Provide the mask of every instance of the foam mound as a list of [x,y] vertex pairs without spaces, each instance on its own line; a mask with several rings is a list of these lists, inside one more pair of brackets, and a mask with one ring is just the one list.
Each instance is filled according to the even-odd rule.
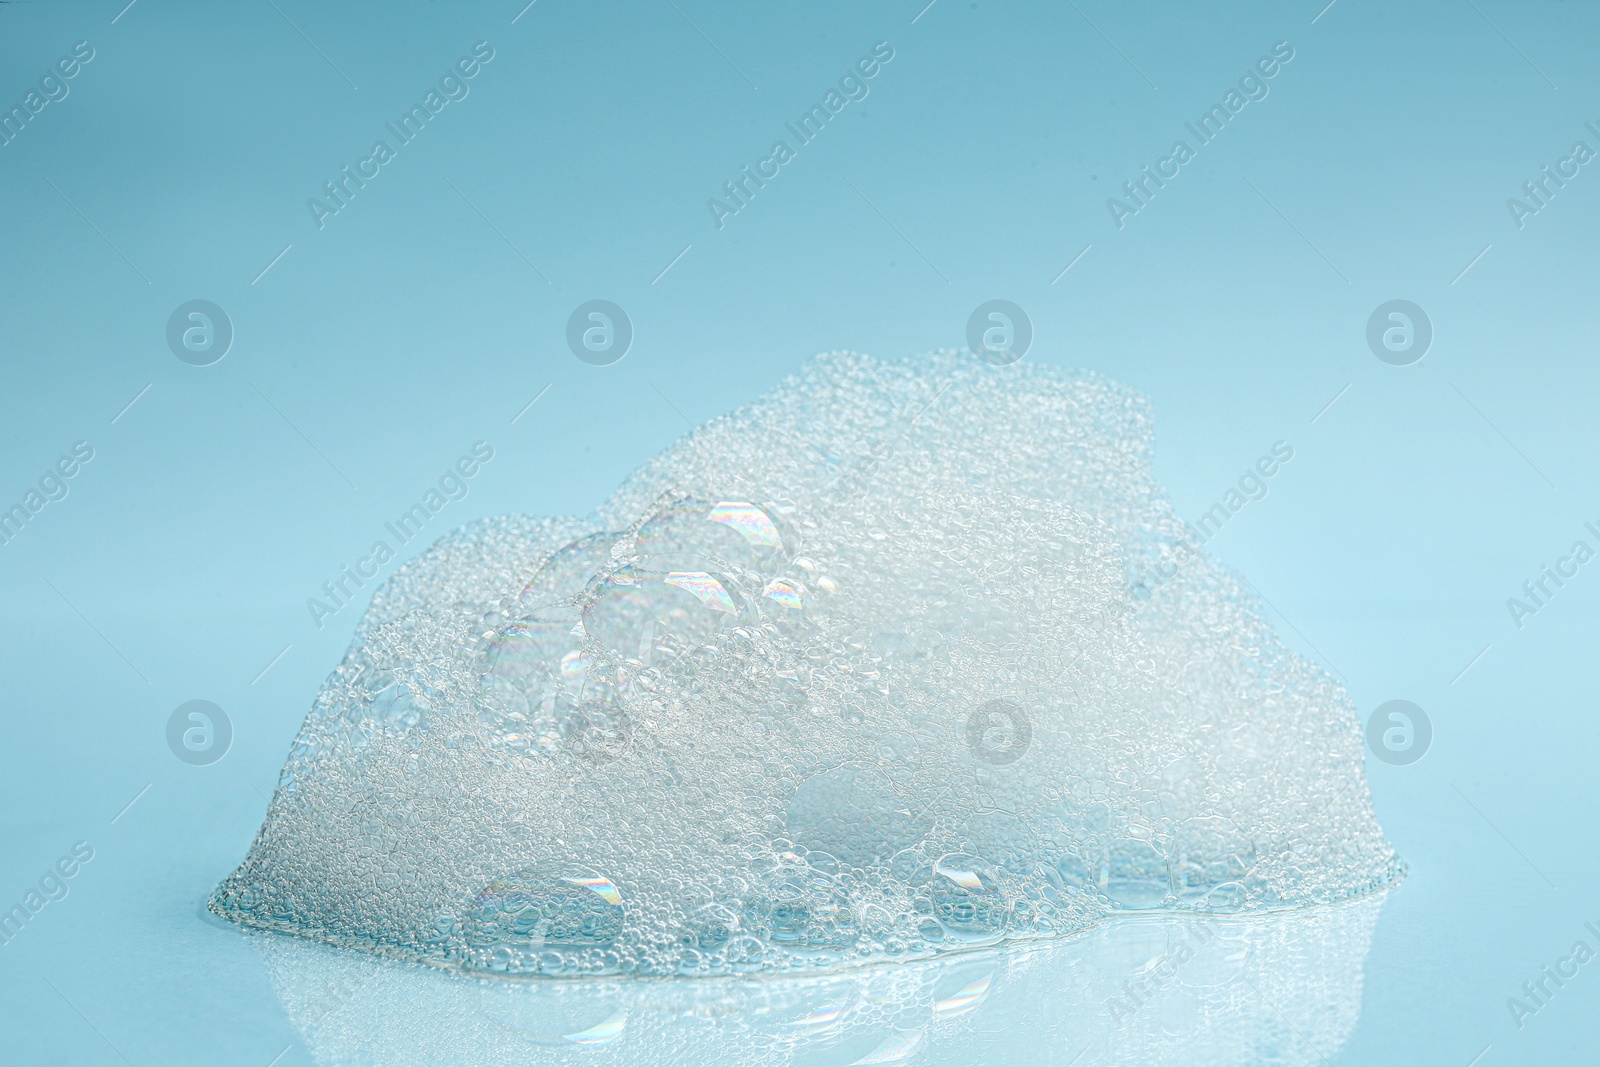
[[1143,398],[1105,379],[1026,364],[1000,368],[944,352],[893,363],[845,353],[818,357],[759,401],[697,429],[641,469],[589,520],[507,516],[454,531],[396,573],[376,594],[347,655],[317,694],[248,858],[213,894],[211,910],[234,921],[474,973],[521,977],[802,972],[853,963],[921,958],[1000,941],[1070,935],[1122,910],[1256,911],[1344,900],[1398,880],[1403,869],[1373,816],[1354,707],[1330,676],[1282,646],[1241,582],[1200,551],[1151,478],[1152,416]]

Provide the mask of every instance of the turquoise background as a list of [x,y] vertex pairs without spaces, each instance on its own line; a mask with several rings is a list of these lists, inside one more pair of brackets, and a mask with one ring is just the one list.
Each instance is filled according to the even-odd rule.
[[[1337,672],[1364,716],[1390,698],[1415,700],[1433,720],[1433,749],[1409,767],[1368,760],[1380,820],[1413,869],[1377,920],[1358,1026],[1332,1063],[1549,1064],[1592,1060],[1600,967],[1586,968],[1519,1030],[1505,1002],[1600,920],[1595,642],[1600,570],[1588,566],[1519,630],[1505,604],[1597,522],[1595,235],[1600,179],[1587,165],[1519,229],[1506,202],[1600,125],[1600,11],[1581,3],[995,3],[954,0],[745,6],[682,0],[613,4],[537,3],[35,2],[0,9],[0,108],[11,109],[81,40],[95,55],[0,153],[5,229],[0,271],[0,507],[10,507],[79,440],[95,455],[0,553],[4,742],[0,774],[0,906],[10,907],[78,840],[95,855],[0,953],[0,1031],[14,1063],[260,1063],[311,1063],[243,938],[199,919],[199,902],[244,854],[310,697],[350,640],[359,604],[314,626],[306,604],[480,440],[495,456],[382,573],[461,521],[506,512],[582,513],[686,428],[757,396],[815,352],[846,347],[890,358],[963,343],[968,314],[995,297],[1024,307],[1036,332],[1028,359],[1091,368],[1148,393],[1158,413],[1158,472],[1181,514],[1197,519],[1280,439],[1295,456],[1207,547],[1251,577],[1288,642]],[[1105,204],[1281,40],[1295,53],[1254,101],[1119,230]],[[719,230],[706,205],[880,40],[894,55],[834,120]],[[321,230],[306,204],[482,40],[495,58]],[[233,721],[232,750],[213,766],[186,766],[166,748],[166,718],[189,699],[214,700]],[[622,305],[637,334],[621,363],[590,367],[566,349],[567,315],[595,297]],[[226,359],[191,367],[166,347],[167,316],[192,298],[222,305],[237,332]],[[1391,367],[1366,348],[1368,314],[1397,297],[1425,308],[1436,336],[1420,363]],[[1054,1062],[1019,1034],[1016,1055]]]

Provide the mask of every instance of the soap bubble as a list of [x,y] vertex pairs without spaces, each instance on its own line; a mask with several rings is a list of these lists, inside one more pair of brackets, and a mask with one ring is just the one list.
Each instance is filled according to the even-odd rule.
[[1115,904],[1133,911],[1156,907],[1168,896],[1169,876],[1166,859],[1158,849],[1149,842],[1130,839],[1120,839],[1111,843],[1102,862],[1100,877],[1100,890]]
[[603,569],[613,557],[613,549],[622,536],[610,533],[597,533],[577,540],[550,555],[526,584],[519,597],[524,608],[535,609],[543,606],[567,602],[582,591],[591,578]]
[[1007,906],[999,885],[997,872],[983,860],[973,856],[954,854],[941,857],[934,865],[932,896],[935,918],[947,938],[971,945],[998,941],[1007,927]]
[[489,969],[508,974],[535,973],[550,966],[552,952],[610,946],[622,932],[624,913],[621,894],[605,876],[578,868],[560,875],[538,868],[526,868],[491,882],[474,895],[461,923],[465,951],[475,960],[487,959]]
[[727,502],[709,504],[691,499],[676,502],[644,522],[637,531],[635,542],[637,555],[653,560],[660,569],[688,569],[688,564],[707,559],[723,567],[732,566],[744,569],[756,569],[782,558],[784,540],[775,516],[768,510],[750,503]]
[[783,627],[798,626],[804,622],[812,597],[802,582],[791,578],[774,578],[763,587],[759,607],[762,618]]
[[608,653],[647,664],[657,664],[684,655],[708,643],[720,631],[732,627],[745,617],[746,606],[731,581],[703,570],[651,571],[629,566],[608,576],[591,587],[583,612],[584,633]]

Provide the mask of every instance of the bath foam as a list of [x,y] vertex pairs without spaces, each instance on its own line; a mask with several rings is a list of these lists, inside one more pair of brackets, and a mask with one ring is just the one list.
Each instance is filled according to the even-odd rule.
[[1279,643],[1243,582],[1195,547],[1151,477],[1153,422],[1145,400],[1104,378],[1027,364],[996,368],[947,351],[891,363],[843,352],[816,358],[761,400],[695,430],[633,475],[591,519],[499,517],[451,532],[377,591],[349,652],[316,696],[249,856],[212,896],[212,911],[241,923],[469,972],[517,977],[795,973],[1074,933],[1121,911],[1255,912],[1343,900],[1398,881],[1404,870],[1373,816],[1354,707],[1336,681]]

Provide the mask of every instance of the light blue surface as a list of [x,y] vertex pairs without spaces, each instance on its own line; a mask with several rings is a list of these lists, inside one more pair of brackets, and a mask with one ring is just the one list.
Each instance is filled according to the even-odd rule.
[[[1295,456],[1207,547],[1246,574],[1273,606],[1284,638],[1344,679],[1363,715],[1392,698],[1415,700],[1433,720],[1433,749],[1409,767],[1368,761],[1379,817],[1413,871],[1377,916],[1354,1031],[1320,1055],[1339,1064],[1591,1063],[1600,963],[1586,965],[1518,1028],[1506,1003],[1600,924],[1595,791],[1598,564],[1585,567],[1519,630],[1505,602],[1597,525],[1594,245],[1600,175],[1587,165],[1519,229],[1506,201],[1583,141],[1600,151],[1599,13],[1580,3],[1138,5],[934,2],[744,7],[693,2],[483,4],[21,3],[0,8],[0,107],[12,108],[81,40],[94,56],[0,153],[7,228],[0,263],[0,507],[10,507],[80,440],[94,455],[0,552],[6,740],[0,774],[0,907],[10,907],[81,840],[94,855],[0,952],[0,1044],[9,1063],[313,1063],[248,939],[199,918],[199,902],[244,854],[310,697],[350,640],[359,604],[314,626],[306,604],[478,440],[496,455],[399,558],[471,517],[512,512],[582,513],[685,428],[755,397],[814,352],[846,347],[890,357],[961,344],[971,309],[994,297],[1016,301],[1033,319],[1033,359],[1099,370],[1152,396],[1158,415],[1158,472],[1182,514],[1198,519],[1279,439]],[[705,204],[882,40],[893,60],[721,230]],[[1120,230],[1105,204],[1282,40],[1295,57]],[[306,204],[482,40],[495,57],[320,230]],[[203,368],[175,359],[163,335],[174,307],[198,297],[226,308],[237,334],[227,358]],[[567,315],[594,297],[625,307],[637,334],[625,360],[594,368],[566,350]],[[1367,315],[1395,297],[1422,305],[1436,334],[1421,363],[1391,367],[1366,348]],[[224,707],[235,735],[221,763],[189,767],[167,749],[167,716],[196,697]],[[987,1055],[1052,1064],[1078,1053],[1054,1030],[1015,1024]]]

